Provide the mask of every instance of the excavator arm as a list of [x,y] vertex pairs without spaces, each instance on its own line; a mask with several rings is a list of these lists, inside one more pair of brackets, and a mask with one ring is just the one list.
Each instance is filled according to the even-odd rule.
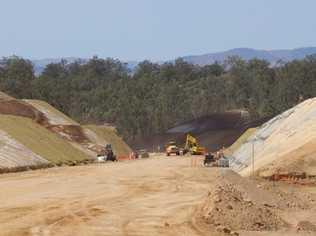
[[196,138],[189,134],[187,134],[185,148],[186,151],[192,153],[190,154],[197,155],[204,154],[205,150],[205,148],[201,146],[199,146]]

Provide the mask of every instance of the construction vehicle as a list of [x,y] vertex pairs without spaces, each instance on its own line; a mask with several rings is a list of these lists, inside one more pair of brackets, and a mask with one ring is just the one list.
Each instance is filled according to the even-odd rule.
[[221,155],[210,153],[206,153],[204,161],[204,166],[211,167],[217,167],[228,168],[229,166],[229,162],[228,158],[223,155]]
[[177,142],[172,141],[170,142],[166,145],[166,155],[169,156],[172,154],[180,155],[180,150],[176,143]]
[[113,151],[112,146],[111,144],[106,144],[105,148],[102,151],[102,152],[97,155],[97,159],[99,162],[112,161],[112,162],[117,161],[117,160],[116,156]]
[[189,152],[192,155],[203,155],[206,151],[205,147],[200,146],[198,143],[196,138],[189,134],[187,134],[186,141],[184,149],[184,154]]
[[139,158],[143,158],[141,159],[145,158],[149,158],[150,156],[147,150],[146,149],[142,149],[138,151],[138,154]]

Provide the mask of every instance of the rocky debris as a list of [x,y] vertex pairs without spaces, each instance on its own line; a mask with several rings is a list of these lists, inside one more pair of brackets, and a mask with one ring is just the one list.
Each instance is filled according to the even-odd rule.
[[297,224],[296,229],[299,231],[303,231],[316,232],[316,226],[310,222],[308,221],[301,221]]
[[215,230],[223,233],[230,234],[234,231],[244,230],[249,231],[274,231],[286,226],[286,224],[275,212],[274,208],[268,205],[259,203],[248,198],[232,184],[225,183],[224,185],[220,184],[216,187],[214,191],[210,192],[207,199],[204,203],[201,210],[202,212],[202,219]]

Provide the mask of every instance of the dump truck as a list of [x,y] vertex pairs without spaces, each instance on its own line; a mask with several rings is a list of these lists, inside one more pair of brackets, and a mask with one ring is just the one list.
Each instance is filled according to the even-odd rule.
[[169,156],[172,154],[180,155],[180,150],[176,143],[177,142],[171,141],[166,145],[166,155]]
[[186,141],[184,149],[184,154],[189,152],[190,154],[195,155],[203,155],[206,151],[205,147],[200,146],[198,143],[196,138],[189,134],[187,134],[186,139]]

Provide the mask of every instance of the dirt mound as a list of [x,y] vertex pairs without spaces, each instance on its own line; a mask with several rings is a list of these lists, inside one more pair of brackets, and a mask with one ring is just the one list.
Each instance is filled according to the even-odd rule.
[[226,171],[216,180],[216,184],[212,188],[200,209],[200,220],[208,225],[213,230],[225,232],[238,231],[242,230],[249,231],[274,231],[287,226],[287,223],[278,215],[276,210],[280,203],[278,197],[257,187],[255,183],[236,174],[231,171]]
[[243,175],[250,175],[252,171],[251,163],[253,151],[254,149],[254,170],[256,171],[262,168],[266,168],[270,164],[275,163],[274,168],[275,170],[283,166],[284,161],[287,160],[287,165],[298,160],[297,158],[289,158],[295,156],[290,154],[300,150],[300,157],[307,160],[311,155],[316,152],[316,146],[308,148],[301,148],[310,143],[315,143],[316,139],[316,97],[305,101],[272,119],[260,127],[238,150],[233,153],[231,164],[234,170],[238,171]]
[[297,230],[299,231],[303,231],[316,232],[316,226],[310,222],[308,221],[300,221],[297,225]]
[[263,205],[256,204],[256,203],[244,198],[243,194],[234,187],[234,185],[227,185],[220,186],[211,194],[210,194],[208,199],[203,206],[204,218],[206,223],[218,229],[224,228],[235,231],[237,230],[256,231],[270,231],[279,229],[285,226],[285,222],[273,212],[270,207]]

